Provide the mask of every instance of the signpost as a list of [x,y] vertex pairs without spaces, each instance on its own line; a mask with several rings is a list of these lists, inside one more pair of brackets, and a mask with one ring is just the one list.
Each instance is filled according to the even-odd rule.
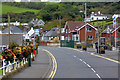
[[116,33],[116,17],[114,17],[113,20],[113,29],[115,26],[115,49],[117,49],[117,44]]

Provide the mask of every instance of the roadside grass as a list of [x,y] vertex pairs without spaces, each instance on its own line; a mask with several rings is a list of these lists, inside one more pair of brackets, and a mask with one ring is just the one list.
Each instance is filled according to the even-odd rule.
[[[34,12],[36,14],[40,11],[35,9],[22,8],[11,6],[3,4],[2,5],[2,14],[7,14],[8,12],[17,13],[21,13],[29,11],[30,12]],[[1,5],[1,4],[0,3],[0,5]]]

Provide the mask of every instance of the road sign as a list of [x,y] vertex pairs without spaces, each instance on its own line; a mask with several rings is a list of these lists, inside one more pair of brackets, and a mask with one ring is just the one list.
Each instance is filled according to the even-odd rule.
[[35,31],[34,29],[35,35],[39,35],[39,29],[35,29]]

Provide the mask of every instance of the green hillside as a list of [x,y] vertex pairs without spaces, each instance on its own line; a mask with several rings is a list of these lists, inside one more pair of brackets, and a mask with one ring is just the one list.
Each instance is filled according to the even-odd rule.
[[8,5],[2,4],[2,14],[5,14],[9,12],[16,13],[21,13],[29,11],[30,12],[34,12],[35,14],[39,12],[39,10],[34,9],[22,8],[12,6]]

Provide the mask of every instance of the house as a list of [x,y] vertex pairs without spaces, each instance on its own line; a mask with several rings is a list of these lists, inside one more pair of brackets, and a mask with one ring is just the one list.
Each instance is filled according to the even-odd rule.
[[50,41],[54,39],[56,37],[58,37],[59,32],[58,28],[54,27],[56,28],[53,28],[49,31],[44,34],[44,40],[46,41]]
[[[17,21],[15,22],[10,22],[10,25],[15,26],[23,25],[24,26],[28,26],[28,23],[21,23]],[[7,23],[0,23],[0,26],[7,26],[9,24]]]
[[107,15],[103,14],[99,11],[97,12],[92,12],[90,16],[85,19],[85,21],[91,21],[98,20],[102,20],[112,18],[112,15]]
[[40,19],[41,20],[37,19],[33,19],[33,20],[29,22],[29,24],[33,24],[35,26],[33,27],[40,26],[44,26],[46,24]]
[[64,33],[65,37],[64,35],[66,41],[67,40],[74,40],[76,42],[84,42],[85,40],[85,25],[87,29],[87,30],[86,34],[87,32],[86,37],[87,35],[87,41],[93,41],[97,38],[96,37],[97,28],[89,23],[84,24],[86,23],[84,22],[80,21],[82,22],[66,22],[65,27],[65,32]]
[[111,17],[114,18],[115,17],[116,18],[120,17],[120,14],[115,14]]
[[[21,46],[23,45],[23,31],[18,28],[19,27],[14,26],[10,26],[10,42],[14,42]],[[0,32],[0,39],[1,37],[0,42],[0,46],[1,48],[6,47],[8,48],[9,42],[9,41],[8,37],[9,39],[8,34],[8,28],[4,29],[4,30]]]
[[115,26],[112,25],[114,24],[107,26],[107,28],[102,32],[101,37],[105,37],[107,39],[111,39],[111,37],[115,38],[115,34],[116,32],[116,36],[117,40],[120,39],[120,23],[117,23],[116,25],[116,29]]

